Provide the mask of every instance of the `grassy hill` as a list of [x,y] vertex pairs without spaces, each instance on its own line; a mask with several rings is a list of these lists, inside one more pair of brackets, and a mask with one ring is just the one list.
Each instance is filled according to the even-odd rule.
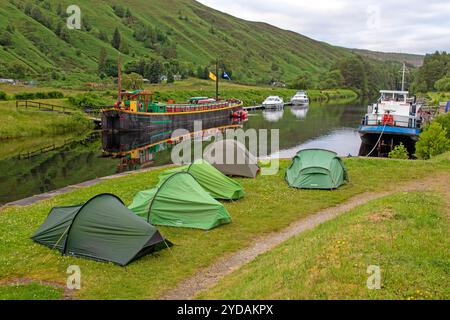
[[360,49],[349,49],[353,52],[359,55],[376,60],[384,62],[397,62],[402,63],[404,62],[410,65],[418,68],[422,66],[424,61],[425,56],[423,55],[412,54],[402,53],[397,53],[379,52]]
[[[68,77],[80,77],[86,82],[91,74],[95,77],[100,52],[103,47],[110,58],[116,58],[120,52],[111,46],[112,34],[117,27],[126,46],[123,56],[124,63],[144,57],[152,58],[161,57],[167,61],[175,58],[188,68],[195,70],[199,67],[205,67],[218,57],[231,69],[236,77],[244,81],[255,80],[270,80],[272,76],[286,80],[294,79],[307,70],[315,76],[326,71],[341,58],[353,55],[348,50],[336,47],[263,23],[245,21],[212,9],[192,0],[140,0],[120,1],[78,0],[77,5],[81,8],[82,22],[82,30],[68,30],[65,26],[65,10],[73,1],[59,0],[0,0],[0,40],[6,37],[6,41],[0,41],[0,76],[25,73],[35,78],[44,75],[41,79]],[[157,39],[152,41],[142,35],[143,29],[156,31]],[[121,17],[118,8],[128,9],[132,17]]]

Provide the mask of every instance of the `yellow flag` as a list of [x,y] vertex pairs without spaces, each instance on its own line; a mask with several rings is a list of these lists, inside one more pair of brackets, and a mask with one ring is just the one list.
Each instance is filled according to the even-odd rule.
[[211,72],[209,72],[209,78],[214,81],[218,80],[217,79],[215,74]]

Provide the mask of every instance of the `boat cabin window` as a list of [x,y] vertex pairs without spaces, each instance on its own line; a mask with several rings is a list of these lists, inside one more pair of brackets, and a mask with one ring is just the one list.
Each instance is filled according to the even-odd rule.
[[401,102],[406,100],[406,96],[404,94],[398,93],[383,93],[382,96],[382,100],[385,101],[390,101]]

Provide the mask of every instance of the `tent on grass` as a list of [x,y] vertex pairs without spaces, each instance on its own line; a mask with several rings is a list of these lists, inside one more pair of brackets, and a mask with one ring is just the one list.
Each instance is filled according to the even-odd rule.
[[312,189],[333,189],[337,188],[348,181],[348,176],[347,171],[342,161],[335,152],[327,150],[317,149],[306,149],[298,152],[294,158],[290,166],[286,172],[285,178],[289,186],[297,188]]
[[231,218],[225,207],[219,202],[210,196],[195,179],[190,173],[182,171],[174,174],[167,178],[158,186],[152,189],[139,192],[135,197],[129,209],[150,223],[156,225],[161,225],[177,227],[196,228],[206,230],[231,222]]
[[217,169],[226,175],[233,176],[240,176],[244,177],[255,178],[259,170],[256,157],[250,153],[244,145],[236,140],[229,139],[225,140],[221,140],[211,144],[205,149],[204,155],[204,159],[213,165]]
[[195,161],[190,165],[167,170],[160,174],[160,185],[166,179],[175,173],[180,172],[187,172],[191,174],[203,188],[207,192],[215,199],[230,200],[237,200],[244,197],[245,193],[243,188],[240,184],[226,176],[219,171],[206,161],[201,159]]
[[137,216],[127,208],[119,198],[111,194],[101,194],[94,197],[82,205],[53,208],[45,221],[34,234],[31,239],[40,244],[57,249],[66,255],[89,258],[96,260],[112,262],[124,266],[137,259],[147,254],[167,247],[165,240],[157,229]]

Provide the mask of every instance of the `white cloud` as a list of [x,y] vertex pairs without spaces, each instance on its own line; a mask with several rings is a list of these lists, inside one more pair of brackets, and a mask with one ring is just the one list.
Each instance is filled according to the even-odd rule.
[[427,53],[439,50],[450,51],[450,0],[398,0],[394,1],[380,0],[278,0],[199,0],[199,2],[219,10],[247,20],[266,22],[281,28],[294,31],[317,40],[325,41],[331,44],[340,46],[390,52]]

